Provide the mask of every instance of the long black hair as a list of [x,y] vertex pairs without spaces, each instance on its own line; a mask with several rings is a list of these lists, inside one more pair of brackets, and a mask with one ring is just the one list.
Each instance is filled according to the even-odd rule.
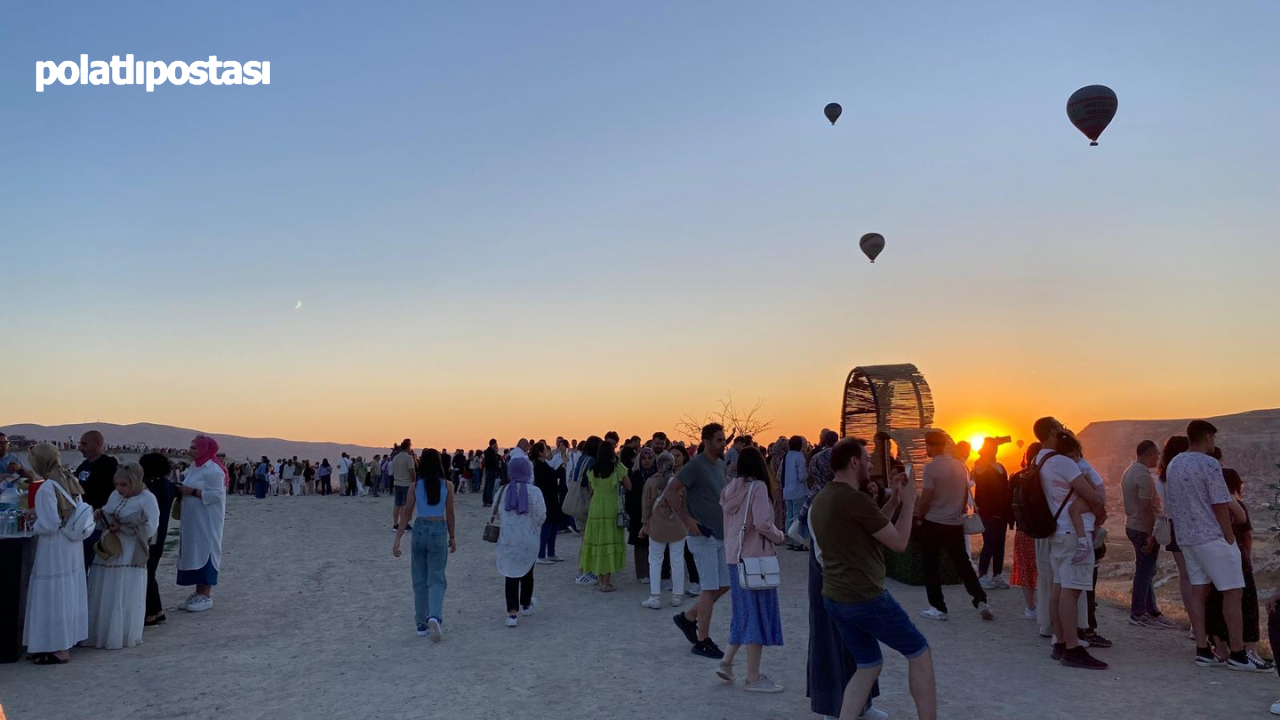
[[764,482],[771,498],[775,487],[771,470],[763,455],[757,448],[749,446],[740,452],[737,465],[739,476],[745,478]]
[[597,478],[606,478],[610,477],[614,474],[617,464],[617,457],[615,451],[615,446],[613,442],[606,440],[599,442],[598,452],[595,455],[595,462],[591,470]]
[[1159,479],[1163,482],[1167,482],[1167,469],[1169,464],[1176,456],[1189,451],[1190,445],[1188,437],[1181,435],[1175,435],[1167,439],[1163,448],[1159,468]]
[[418,465],[418,477],[425,485],[427,505],[437,505],[440,501],[442,481],[444,476],[439,451],[432,449],[427,449],[422,452]]

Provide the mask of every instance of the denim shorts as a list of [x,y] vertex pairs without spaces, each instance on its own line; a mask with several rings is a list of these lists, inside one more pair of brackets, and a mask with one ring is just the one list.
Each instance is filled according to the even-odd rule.
[[699,576],[701,590],[705,591],[731,587],[723,540],[712,537],[708,538],[696,535],[690,535],[687,540],[687,547],[693,556]]
[[394,486],[394,507],[402,507],[406,505],[408,494],[410,487],[404,486]]
[[879,644],[883,643],[909,659],[919,658],[928,648],[928,643],[905,612],[888,591],[883,591],[876,599],[859,603],[840,603],[824,597],[823,602],[828,614],[835,625],[844,644],[854,658],[858,668],[878,667],[884,662]]

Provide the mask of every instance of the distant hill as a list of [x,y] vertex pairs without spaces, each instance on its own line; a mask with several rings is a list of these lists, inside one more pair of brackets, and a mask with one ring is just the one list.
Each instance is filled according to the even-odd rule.
[[[1271,499],[1272,492],[1265,487],[1266,482],[1280,482],[1280,471],[1276,465],[1280,460],[1280,409],[1268,409],[1210,418],[1206,418],[1218,428],[1217,444],[1224,452],[1224,465],[1236,469],[1245,480],[1247,499]],[[1167,420],[1117,420],[1090,423],[1079,435],[1086,456],[1105,478],[1109,486],[1118,485],[1124,470],[1133,462],[1137,445],[1143,440],[1150,439],[1162,446],[1169,436],[1185,434],[1188,419]],[[1119,493],[1110,493],[1109,499],[1118,499]]]
[[266,456],[273,459],[295,456],[316,461],[327,458],[333,463],[344,451],[354,456],[370,457],[382,453],[387,449],[336,443],[296,441],[274,438],[251,438],[148,423],[122,425],[107,423],[86,423],[51,426],[20,424],[0,427],[7,434],[24,436],[32,440],[65,442],[69,439],[77,440],[85,431],[97,430],[103,433],[109,445],[113,447],[143,445],[152,448],[172,448],[185,450],[194,436],[203,432],[217,439],[221,449],[231,461]]

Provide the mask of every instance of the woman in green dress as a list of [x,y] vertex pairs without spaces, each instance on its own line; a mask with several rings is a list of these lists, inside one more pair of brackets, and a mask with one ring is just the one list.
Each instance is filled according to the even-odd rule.
[[630,482],[626,468],[622,467],[615,454],[615,444],[605,440],[600,445],[595,464],[586,472],[593,492],[583,539],[581,564],[584,571],[598,575],[600,591],[608,593],[616,590],[611,581],[612,574],[624,568],[626,551],[625,536],[625,524],[619,524],[619,514],[622,507],[619,502],[620,486],[626,490],[630,490]]

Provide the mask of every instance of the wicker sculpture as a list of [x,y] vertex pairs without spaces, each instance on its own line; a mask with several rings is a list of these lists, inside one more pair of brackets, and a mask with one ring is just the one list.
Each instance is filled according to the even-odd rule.
[[[923,438],[930,428],[935,414],[930,387],[914,364],[856,366],[849,374],[845,384],[840,423],[841,435],[873,442],[877,433],[886,432],[898,447],[897,458],[903,462],[913,464],[915,480],[919,482],[923,468],[929,462]],[[889,577],[910,585],[923,585],[922,563],[918,544],[914,538],[905,553],[885,552],[886,568]],[[941,580],[945,585],[959,582],[955,567],[944,557],[941,567]],[[883,453],[888,449],[877,449]]]
[[924,444],[924,436],[933,422],[934,406],[930,387],[914,364],[855,366],[846,379],[840,422],[841,435],[861,438],[871,442],[877,432],[887,432],[899,447],[899,459],[912,462],[918,470],[928,462]]

